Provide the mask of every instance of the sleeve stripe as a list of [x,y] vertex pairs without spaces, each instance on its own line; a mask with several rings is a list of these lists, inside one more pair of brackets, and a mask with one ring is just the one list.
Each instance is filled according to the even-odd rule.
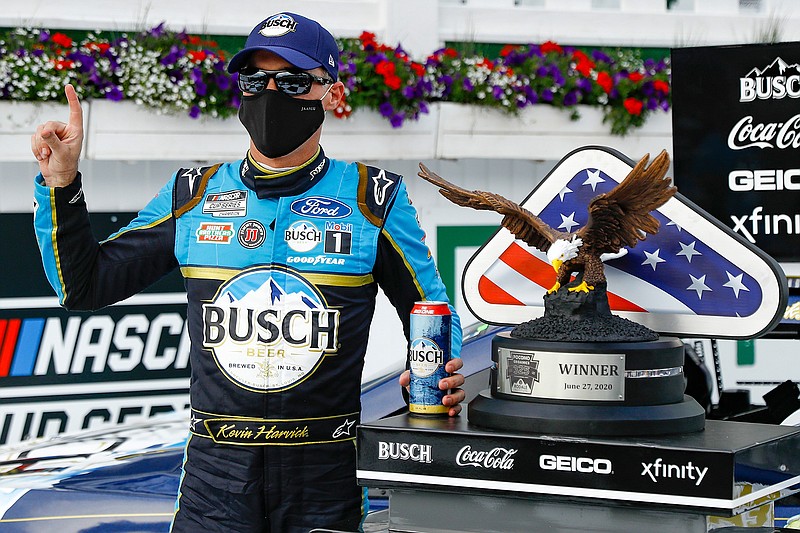
[[403,252],[387,230],[383,228],[382,233],[387,239],[393,248],[402,259],[403,263],[410,274],[421,300],[425,300],[426,298],[425,292],[417,278],[416,273]]
[[49,194],[52,222],[51,239],[56,271],[61,289],[61,295],[59,301],[59,303],[63,305],[67,298],[67,293],[61,266],[58,248],[57,235],[58,230],[55,189],[50,187]]
[[127,233],[132,231],[148,229],[154,227],[171,218],[173,213],[168,213],[168,214],[150,223],[140,226],[125,229],[118,232],[114,234],[100,243],[101,244],[111,241]]

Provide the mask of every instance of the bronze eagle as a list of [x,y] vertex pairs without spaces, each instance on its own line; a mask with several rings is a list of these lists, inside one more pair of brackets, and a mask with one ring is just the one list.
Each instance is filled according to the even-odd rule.
[[547,293],[552,293],[569,283],[573,272],[583,279],[576,287],[569,287],[570,291],[591,291],[597,284],[606,282],[601,256],[605,254],[616,254],[625,246],[632,247],[659,229],[659,221],[649,213],[666,203],[677,191],[666,174],[671,162],[666,151],[662,151],[648,167],[649,154],[645,155],[619,184],[609,192],[594,197],[588,205],[588,223],[575,232],[564,232],[553,228],[525,208],[498,194],[481,191],[469,191],[450,183],[431,171],[421,163],[419,176],[440,188],[440,193],[454,203],[479,210],[492,210],[504,215],[501,224],[519,239],[545,253],[556,272],[556,283]]

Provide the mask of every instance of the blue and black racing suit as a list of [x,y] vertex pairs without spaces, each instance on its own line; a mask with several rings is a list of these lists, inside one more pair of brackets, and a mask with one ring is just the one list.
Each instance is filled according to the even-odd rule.
[[[316,156],[300,168],[268,175],[249,155],[241,161],[201,168],[180,169],[131,224],[99,244],[92,236],[79,177],[66,188],[48,188],[37,175],[35,225],[46,273],[63,306],[79,310],[95,310],[134,295],[178,266],[184,278],[188,297],[188,329],[191,340],[190,432],[173,525],[173,531],[307,531],[313,527],[358,530],[366,510],[365,495],[355,480],[355,427],[359,420],[361,375],[378,284],[397,310],[408,338],[409,314],[415,300],[447,300],[401,176],[369,166],[328,159],[320,148]],[[461,332],[458,317],[453,315],[453,355],[459,354]]]

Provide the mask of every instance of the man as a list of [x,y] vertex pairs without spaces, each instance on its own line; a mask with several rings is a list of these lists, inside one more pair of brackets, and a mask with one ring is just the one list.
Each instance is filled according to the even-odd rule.
[[[46,273],[65,308],[94,310],[133,295],[178,266],[182,270],[188,295],[188,325],[191,341],[191,426],[172,531],[302,532],[317,527],[356,531],[366,512],[365,495],[355,481],[355,431],[360,409],[360,379],[378,283],[396,308],[408,337],[409,312],[415,300],[446,300],[444,288],[434,266],[400,176],[368,166],[328,159],[319,144],[325,111],[338,107],[345,89],[338,80],[338,49],[332,35],[314,21],[292,13],[279,13],[257,25],[227,68],[237,74],[243,95],[239,116],[250,136],[250,147],[244,160],[201,168],[181,169],[127,227],[98,244],[91,235],[77,164],[82,142],[82,111],[73,87],[65,87],[70,110],[68,123],[48,122],[38,127],[31,144],[42,173],[36,177],[36,229]],[[452,417],[459,413],[463,396],[460,358],[446,366],[453,375],[440,381],[440,389],[453,389],[443,400]],[[461,336],[458,316],[453,317],[453,354],[459,354]],[[399,382],[408,385],[408,371]]]

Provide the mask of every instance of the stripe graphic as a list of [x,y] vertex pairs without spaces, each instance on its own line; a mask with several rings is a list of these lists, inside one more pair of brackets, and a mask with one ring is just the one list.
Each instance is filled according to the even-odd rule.
[[4,377],[8,376],[21,323],[21,319],[11,319],[9,320],[0,320],[0,377]]
[[32,318],[23,320],[19,339],[10,371],[10,376],[30,376],[33,372],[45,324],[45,318]]

